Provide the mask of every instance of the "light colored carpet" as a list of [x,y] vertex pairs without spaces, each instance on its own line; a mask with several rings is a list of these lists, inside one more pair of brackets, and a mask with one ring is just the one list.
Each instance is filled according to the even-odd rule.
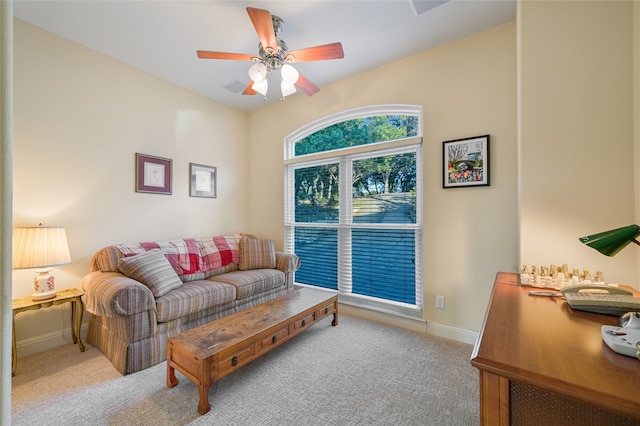
[[469,363],[472,346],[342,315],[338,326],[333,328],[327,318],[293,339],[213,385],[209,394],[212,410],[202,417],[197,413],[198,395],[197,387],[177,371],[179,383],[174,389],[166,387],[166,362],[131,375],[121,376],[97,349],[89,345],[82,354],[73,343],[18,360],[17,373],[12,382],[12,424],[19,425],[340,425],[475,425],[479,424],[478,373]]

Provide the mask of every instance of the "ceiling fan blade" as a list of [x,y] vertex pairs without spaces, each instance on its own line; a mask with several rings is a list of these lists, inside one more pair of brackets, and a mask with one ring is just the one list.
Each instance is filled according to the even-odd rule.
[[242,93],[244,95],[255,95],[258,93],[252,88],[253,84],[253,81],[251,81],[246,87]]
[[237,60],[244,60],[248,61],[258,58],[254,55],[236,53],[218,52],[198,50],[197,53],[198,58],[205,59],[214,59]]
[[274,29],[271,15],[269,11],[255,8],[247,7],[247,11],[255,29],[264,50],[268,53],[273,53],[278,51],[277,43]]
[[301,62],[323,60],[344,58],[344,54],[341,42],[334,43],[292,51],[287,54],[287,59],[291,62]]
[[301,74],[299,74],[299,77],[295,85],[300,89],[306,94],[309,96],[312,96],[320,90],[318,87],[305,77]]

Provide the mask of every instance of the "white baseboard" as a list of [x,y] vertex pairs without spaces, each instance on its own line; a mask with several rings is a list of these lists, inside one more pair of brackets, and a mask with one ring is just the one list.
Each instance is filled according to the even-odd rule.
[[450,339],[465,343],[471,344],[475,344],[478,336],[478,332],[471,331],[433,322],[429,322],[427,326],[427,334]]
[[[66,328],[62,330],[17,341],[16,343],[17,359],[31,355],[59,346],[72,343],[71,328]],[[87,324],[83,324],[80,332],[82,337],[82,342],[86,344],[84,338],[86,335]]]
[[377,322],[410,330],[416,332],[445,338],[473,345],[477,341],[478,332],[458,328],[443,324],[428,322],[422,319],[413,319],[356,307],[348,305],[340,304],[340,312],[352,316],[363,319]]
[[425,320],[404,317],[349,305],[343,304],[339,304],[339,315],[343,314],[363,319],[410,330],[419,333],[426,334],[427,330],[427,324]]

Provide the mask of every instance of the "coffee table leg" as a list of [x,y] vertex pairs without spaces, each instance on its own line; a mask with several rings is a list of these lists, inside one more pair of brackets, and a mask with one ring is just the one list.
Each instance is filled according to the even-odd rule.
[[199,396],[200,400],[199,401],[198,410],[199,414],[203,415],[210,411],[210,405],[208,400],[208,396],[211,383],[204,383],[199,386]]
[[332,326],[337,326],[338,324],[338,304],[339,303],[335,302],[335,311],[333,314]]
[[175,370],[173,366],[172,366],[170,362],[167,362],[167,385],[170,389],[171,388],[177,385],[178,381],[175,375]]

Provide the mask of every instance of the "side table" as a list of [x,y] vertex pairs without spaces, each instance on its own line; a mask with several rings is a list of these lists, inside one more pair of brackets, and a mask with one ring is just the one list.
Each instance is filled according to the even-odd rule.
[[18,313],[32,310],[36,310],[66,303],[71,303],[71,331],[73,343],[78,345],[81,352],[85,352],[85,347],[81,340],[80,334],[83,314],[83,304],[81,298],[84,292],[75,288],[69,289],[57,292],[54,298],[42,300],[34,300],[30,297],[15,299],[12,300],[13,310],[13,316],[12,325],[13,329],[12,336],[12,377],[15,373],[17,364],[15,323],[15,318]]

